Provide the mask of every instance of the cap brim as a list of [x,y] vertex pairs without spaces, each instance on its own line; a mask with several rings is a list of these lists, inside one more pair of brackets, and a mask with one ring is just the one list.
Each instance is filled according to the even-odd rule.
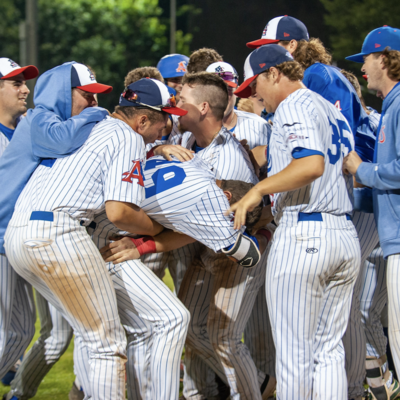
[[181,108],[175,107],[163,107],[162,110],[163,111],[170,114],[179,116],[183,116],[187,114],[188,112],[188,111]]
[[244,81],[238,88],[234,93],[237,96],[241,98],[247,98],[251,96],[252,92],[251,88],[249,85],[257,78],[258,74]]
[[92,93],[110,93],[113,89],[113,87],[99,83],[92,83],[94,84],[90,84],[82,86],[78,86],[76,87],[87,92]]
[[354,55],[346,57],[345,58],[346,60],[353,61],[359,63],[364,63],[364,56],[368,55],[363,53],[359,53]]
[[232,81],[225,81],[225,82],[229,87],[236,88],[238,87],[238,84]]
[[39,74],[38,68],[32,65],[31,65],[23,67],[19,68],[12,71],[8,74],[2,77],[1,79],[5,79],[14,77],[22,73],[24,76],[25,80],[28,80],[36,78]]
[[259,39],[254,41],[246,43],[246,45],[247,47],[255,49],[262,46],[268,44],[272,44],[277,43],[281,40],[267,39]]

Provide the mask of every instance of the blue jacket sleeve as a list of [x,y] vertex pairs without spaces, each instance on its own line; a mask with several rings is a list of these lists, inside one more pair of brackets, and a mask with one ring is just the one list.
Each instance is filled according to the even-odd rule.
[[373,163],[369,163],[365,162],[361,163],[356,173],[356,180],[363,185],[381,190],[391,190],[400,189],[400,159],[396,159],[391,162],[384,164]]
[[32,151],[35,156],[41,158],[61,158],[70,155],[84,144],[95,124],[103,119],[108,115],[108,111],[99,107],[90,107],[85,109],[78,115],[70,118],[64,121],[53,112],[45,109],[38,110],[38,114],[33,117],[31,124],[31,129]]

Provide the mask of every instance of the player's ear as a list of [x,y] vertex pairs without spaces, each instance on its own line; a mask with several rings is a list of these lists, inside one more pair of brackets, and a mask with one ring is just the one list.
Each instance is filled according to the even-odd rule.
[[210,108],[209,103],[207,102],[203,102],[201,103],[200,103],[199,107],[201,115],[205,115],[209,112]]
[[226,190],[225,192],[224,190],[224,193],[227,198],[229,203],[230,203],[232,198],[232,194],[231,192]]

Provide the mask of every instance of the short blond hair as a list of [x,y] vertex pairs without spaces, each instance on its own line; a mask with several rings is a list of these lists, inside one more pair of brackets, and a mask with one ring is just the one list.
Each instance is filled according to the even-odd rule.
[[125,87],[126,87],[135,82],[143,78],[151,78],[157,80],[158,80],[164,83],[164,79],[158,69],[154,67],[140,67],[130,71],[126,76],[124,82]]

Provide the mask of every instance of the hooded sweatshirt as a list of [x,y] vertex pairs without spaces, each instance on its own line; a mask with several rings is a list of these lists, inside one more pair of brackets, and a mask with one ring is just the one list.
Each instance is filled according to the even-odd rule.
[[385,258],[391,255],[400,253],[400,81],[389,93],[383,101],[382,111],[375,148],[374,158],[373,163],[361,163],[356,174],[356,180],[362,184],[373,188],[373,203],[374,213],[381,245]]
[[77,116],[71,117],[72,103],[71,76],[71,70],[73,62],[69,62],[48,71],[41,75],[36,84],[34,97],[35,109],[28,110],[27,115],[18,125],[9,144],[0,159],[0,253],[4,254],[4,236],[8,223],[12,216],[15,204],[21,192],[38,165],[46,158],[61,158],[70,155],[83,145],[95,124],[103,119],[108,115],[108,111],[99,107],[88,107]]

